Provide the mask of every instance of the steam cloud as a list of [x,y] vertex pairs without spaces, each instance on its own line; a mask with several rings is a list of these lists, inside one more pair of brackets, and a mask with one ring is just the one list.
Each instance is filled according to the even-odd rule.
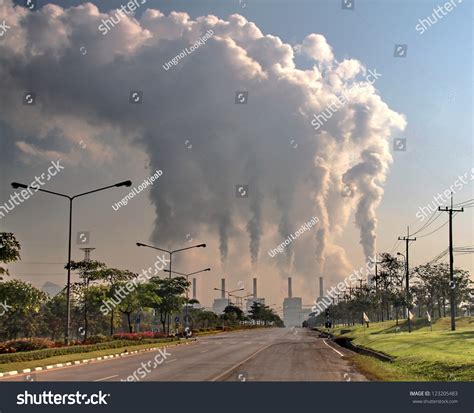
[[[59,136],[69,145],[76,144],[78,127],[90,134],[88,150],[102,162],[104,152],[113,158],[115,147],[103,136],[112,131],[124,138],[129,145],[140,145],[149,156],[151,166],[164,170],[159,186],[151,188],[151,198],[157,214],[152,237],[155,242],[178,243],[186,233],[210,233],[219,240],[221,261],[225,265],[234,240],[247,234],[251,264],[256,268],[263,241],[268,248],[277,244],[314,215],[321,219],[305,241],[287,249],[287,256],[265,261],[264,265],[290,268],[293,255],[296,270],[313,278],[323,272],[326,258],[330,258],[331,269],[337,267],[332,253],[344,260],[344,253],[333,241],[346,225],[350,214],[354,209],[364,256],[374,256],[377,224],[376,209],[383,195],[383,186],[391,159],[389,144],[392,133],[405,127],[405,117],[389,109],[378,94],[376,88],[365,81],[366,69],[358,60],[337,61],[323,35],[310,34],[298,45],[285,44],[278,37],[262,33],[255,24],[236,14],[225,20],[209,15],[192,20],[187,14],[175,12],[165,15],[157,10],[147,9],[138,20],[127,15],[106,37],[97,30],[102,18],[108,18],[91,3],[67,9],[48,4],[34,14],[3,0],[0,12],[12,28],[0,43],[0,86],[8,103],[0,114],[2,124],[8,124],[15,136],[17,150],[41,155],[56,148],[49,147],[47,136]],[[311,124],[313,117],[357,84],[365,86],[316,132]],[[161,66],[210,30],[215,33],[206,43],[165,72]],[[34,90],[40,98],[27,121],[21,115],[21,96],[25,90]],[[133,106],[128,100],[130,90],[143,90],[143,104]],[[295,67],[295,54],[300,54],[313,65],[309,70]],[[239,183],[249,185],[249,198],[238,198],[234,190]],[[248,104],[235,104],[235,91],[248,91]],[[353,197],[341,196],[347,186],[354,190]],[[78,52],[83,44],[87,49],[87,57]],[[191,150],[184,146],[187,139],[193,144]],[[66,158],[69,149],[62,149]],[[350,166],[350,156],[356,157]]]

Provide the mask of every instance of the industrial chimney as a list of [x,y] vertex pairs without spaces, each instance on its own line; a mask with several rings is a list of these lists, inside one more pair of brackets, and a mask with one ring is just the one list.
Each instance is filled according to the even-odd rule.
[[288,298],[292,298],[292,278],[290,277],[288,277]]
[[319,296],[321,299],[324,295],[323,281],[323,277],[321,275],[319,278]]
[[253,278],[253,298],[257,298],[257,278]]
[[192,289],[193,293],[192,293],[193,295],[193,299],[197,299],[196,298],[197,285],[196,278],[193,278],[192,287],[193,285],[193,291]]
[[224,299],[225,299],[225,278],[222,278],[221,281],[221,298]]

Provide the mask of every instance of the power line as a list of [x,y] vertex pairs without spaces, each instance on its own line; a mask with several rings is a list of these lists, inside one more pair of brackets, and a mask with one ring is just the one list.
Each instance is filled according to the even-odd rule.
[[428,221],[419,229],[412,234],[413,235],[415,235],[422,231],[426,228],[433,224],[442,214],[438,211],[436,211],[437,213],[431,215]]
[[[448,220],[441,225],[431,232],[427,234],[421,235],[420,234],[419,238],[423,238],[428,236],[431,235],[439,230],[449,223],[449,220]],[[455,213],[454,216],[456,215]]]

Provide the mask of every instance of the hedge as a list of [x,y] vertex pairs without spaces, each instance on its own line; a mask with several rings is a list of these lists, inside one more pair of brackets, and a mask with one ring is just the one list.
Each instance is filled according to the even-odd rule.
[[0,354],[0,364],[29,361],[38,360],[56,356],[58,356],[79,353],[84,353],[108,349],[134,346],[144,344],[150,344],[175,341],[175,338],[169,338],[165,339],[155,339],[141,340],[138,342],[132,342],[129,340],[118,340],[105,343],[90,345],[80,345],[67,347],[51,348],[39,350],[24,352]]

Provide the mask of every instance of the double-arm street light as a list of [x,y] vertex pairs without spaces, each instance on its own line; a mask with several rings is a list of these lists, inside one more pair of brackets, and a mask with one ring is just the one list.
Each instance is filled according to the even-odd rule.
[[229,291],[217,288],[214,288],[214,290],[224,292],[224,294],[228,294],[228,305],[230,305],[231,304],[230,297],[232,295],[231,293],[244,290],[244,288],[234,289],[236,290],[231,290]]
[[[171,277],[171,274],[176,274],[187,277],[186,278],[187,283],[189,279],[189,276],[195,275],[202,272],[211,271],[210,267],[205,269],[201,270],[187,274],[181,273],[176,271],[166,270],[165,268],[164,272],[169,272]],[[186,299],[185,320],[185,327],[188,327],[188,296],[189,286],[187,286],[186,289]]]
[[115,187],[130,187],[133,183],[129,180],[127,180],[116,184],[93,190],[72,196],[35,187],[33,187],[23,184],[15,182],[11,183],[11,186],[15,189],[19,188],[26,189],[30,188],[34,190],[66,198],[69,200],[69,229],[68,252],[67,275],[67,285],[66,289],[67,307],[67,311],[65,331],[65,343],[69,345],[70,317],[71,310],[70,307],[70,300],[71,258],[72,223],[73,201],[75,199],[90,194]]
[[252,293],[244,296],[240,296],[232,295],[238,299],[237,301],[237,306],[239,306],[239,302],[238,300],[240,300],[240,307],[244,308],[243,307],[243,301],[249,297],[250,297],[255,295]]
[[[171,278],[172,270],[172,258],[173,254],[179,252],[195,248],[205,248],[206,244],[204,243],[189,247],[179,249],[175,250],[169,250],[146,244],[138,242],[135,244],[139,247],[146,247],[168,253],[170,258],[169,267],[169,278]],[[170,320],[170,315],[168,315],[168,332],[169,334]]]

